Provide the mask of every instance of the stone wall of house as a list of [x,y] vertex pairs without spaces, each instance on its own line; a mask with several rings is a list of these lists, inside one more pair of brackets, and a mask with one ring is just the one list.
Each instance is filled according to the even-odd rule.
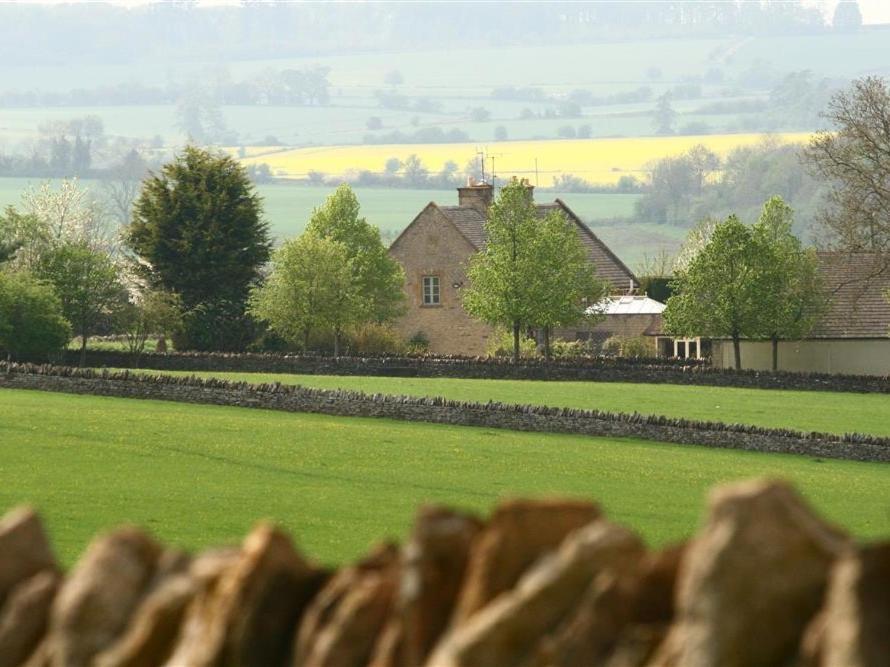
[[[436,207],[429,205],[403,233],[390,249],[390,255],[401,264],[405,272],[406,313],[396,322],[397,331],[407,339],[420,332],[430,341],[429,351],[434,354],[458,354],[477,355],[484,354],[493,328],[470,317],[460,303],[460,288],[467,283],[466,263],[476,250]],[[422,299],[422,276],[437,276],[439,280],[441,304],[425,306]]]
[[[550,361],[526,359],[515,365],[506,359],[462,357],[333,357],[267,354],[185,353],[131,355],[123,352],[87,350],[86,366],[96,368],[139,368],[155,370],[234,372],[416,377],[447,377],[477,379],[505,379],[614,382],[695,385],[749,388],[870,393],[890,393],[890,378],[882,376],[750,371],[714,368],[703,361],[662,359],[615,359],[603,357],[588,357]],[[60,362],[72,366],[79,364],[79,352],[67,351]]]
[[755,480],[716,488],[710,495],[702,527],[688,542],[652,549],[636,533],[605,518],[599,506],[587,500],[514,500],[502,503],[486,518],[440,506],[421,507],[405,544],[384,543],[359,560],[332,571],[303,556],[285,532],[268,523],[258,524],[239,547],[218,548],[192,555],[163,544],[136,527],[118,528],[95,538],[71,572],[62,574],[39,516],[23,507],[0,518],[0,664],[34,667],[133,667],[137,665],[179,667],[502,667],[510,665],[649,667],[877,667],[886,665],[890,649],[890,542],[863,545],[817,515],[794,489],[782,482]]
[[161,400],[357,417],[380,417],[410,421],[592,436],[641,438],[654,441],[761,452],[780,453],[863,461],[890,462],[890,439],[859,434],[835,435],[633,414],[535,406],[460,402],[445,399],[374,394],[339,390],[322,390],[291,385],[246,383],[178,376],[154,376],[123,371],[114,373],[77,369],[2,363],[0,367],[0,388],[27,389],[104,396]]

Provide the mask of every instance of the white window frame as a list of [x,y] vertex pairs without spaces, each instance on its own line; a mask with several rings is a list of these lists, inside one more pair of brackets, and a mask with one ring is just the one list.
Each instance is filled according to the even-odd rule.
[[441,305],[441,285],[439,277],[435,275],[423,275],[421,282],[421,297],[422,305],[427,306],[437,306]]

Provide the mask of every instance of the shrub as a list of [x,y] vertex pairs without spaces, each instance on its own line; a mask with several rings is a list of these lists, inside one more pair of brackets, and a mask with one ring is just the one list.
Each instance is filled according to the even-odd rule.
[[370,323],[362,326],[353,333],[347,343],[350,352],[357,355],[396,354],[400,354],[406,352],[406,346],[402,338],[391,326],[377,323]]
[[[508,357],[512,356],[513,350],[513,336],[512,332],[503,330],[497,330],[489,340],[486,351],[488,356],[497,357]],[[536,356],[537,352],[537,345],[536,340],[522,336],[520,339],[520,356],[524,358],[528,358]]]
[[409,338],[407,346],[408,352],[411,354],[425,354],[429,349],[430,343],[426,334],[422,331],[417,331]]
[[589,353],[589,348],[585,342],[577,340],[569,341],[562,339],[556,339],[551,342],[551,353],[554,358],[563,358],[583,356]]
[[25,272],[0,272],[0,351],[10,358],[23,358],[44,359],[63,348],[71,338],[71,327],[63,316],[61,304],[58,297],[50,286],[36,280]]
[[616,335],[609,338],[603,343],[602,350],[604,354],[620,357],[643,358],[655,356],[651,341],[643,336],[629,337]]

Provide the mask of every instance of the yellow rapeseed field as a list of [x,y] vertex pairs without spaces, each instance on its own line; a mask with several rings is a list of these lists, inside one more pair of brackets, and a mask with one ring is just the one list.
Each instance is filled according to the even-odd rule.
[[[648,165],[654,160],[680,154],[698,144],[702,144],[723,157],[737,147],[755,144],[767,140],[763,134],[727,134],[721,135],[522,141],[508,141],[493,143],[362,145],[315,147],[280,151],[250,150],[242,163],[267,163],[278,177],[303,178],[310,172],[347,176],[365,170],[382,174],[386,160],[394,157],[403,161],[411,155],[417,155],[430,172],[438,172],[447,161],[454,161],[461,171],[472,160],[479,160],[478,153],[483,150],[486,156],[486,173],[490,172],[493,163],[497,178],[504,179],[516,175],[534,182],[536,177],[539,185],[548,186],[558,174],[573,174],[590,182],[600,184],[613,184],[624,174],[646,179]],[[806,142],[809,134],[770,135],[769,139],[787,142]]]

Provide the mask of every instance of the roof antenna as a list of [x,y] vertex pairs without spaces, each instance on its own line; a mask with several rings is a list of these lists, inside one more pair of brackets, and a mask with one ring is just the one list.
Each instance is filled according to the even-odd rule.
[[486,182],[485,177],[485,156],[484,149],[480,149],[477,147],[476,155],[479,156],[481,168],[481,181],[483,184]]

